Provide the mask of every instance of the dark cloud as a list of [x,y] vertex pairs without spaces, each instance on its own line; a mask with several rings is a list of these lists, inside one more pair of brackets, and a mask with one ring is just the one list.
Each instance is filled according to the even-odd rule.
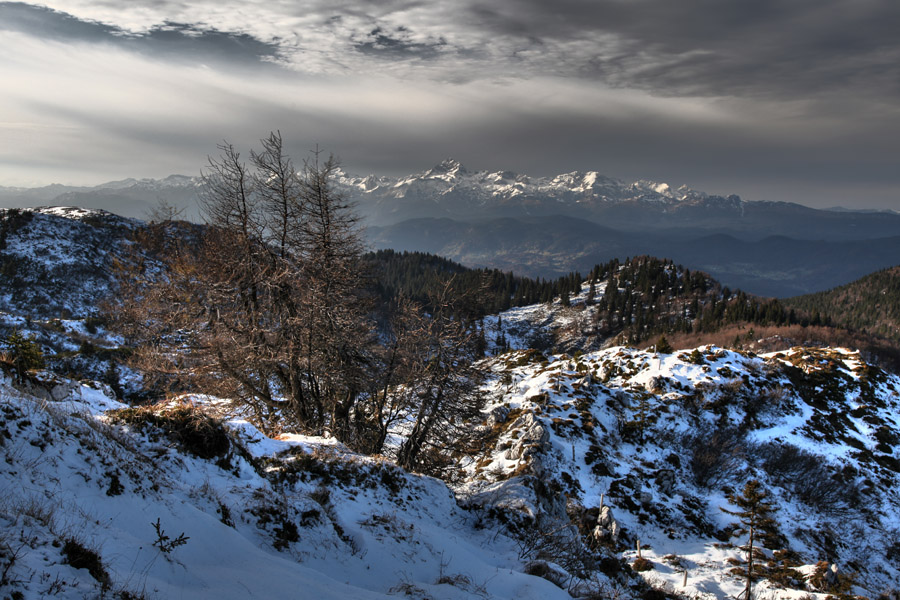
[[52,164],[116,174],[115,178],[195,173],[223,137],[246,149],[271,130],[280,128],[300,156],[315,143],[342,156],[349,170],[399,175],[427,168],[450,154],[474,169],[508,169],[540,175],[588,169],[625,179],[647,178],[756,199],[792,200],[823,206],[838,204],[900,208],[900,36],[900,3],[890,0],[511,0],[441,2],[437,0],[311,0],[299,4],[256,0],[225,0],[209,5],[171,0],[137,0],[130,4],[98,0],[48,1],[54,9],[0,1],[0,32],[15,31],[0,67],[7,93],[0,95],[0,134],[12,141],[0,150],[0,159],[20,171],[21,153],[54,158]]
[[[290,60],[293,54],[299,69],[315,54],[352,70],[372,67],[348,63],[341,50],[353,51],[382,63],[424,61],[422,76],[441,81],[469,81],[500,76],[568,76],[624,88],[636,88],[667,96],[730,96],[784,99],[865,91],[896,101],[900,95],[900,4],[891,0],[741,0],[734,2],[699,0],[497,0],[488,4],[480,2],[445,4],[434,2],[367,2],[309,3],[301,8],[285,8],[284,18],[292,20],[286,31],[279,33],[277,14],[241,25],[240,33],[201,26],[181,15],[136,33],[112,25],[79,19],[65,13],[22,3],[0,3],[0,27],[54,39],[105,42],[168,59],[252,65]],[[257,5],[261,15],[269,10],[263,3]],[[326,29],[330,40],[320,37]],[[291,39],[293,33],[306,43]]]
[[439,40],[435,43],[429,44],[410,41],[408,37],[408,29],[401,26],[393,32],[388,32],[379,27],[371,31],[366,41],[357,43],[356,47],[360,52],[388,60],[435,59],[440,53],[440,48],[446,45],[445,41]]
[[109,38],[122,32],[116,28],[94,22],[80,20],[68,14],[37,6],[22,3],[0,2],[0,30],[19,31],[33,36],[62,41],[84,41],[93,42],[99,39]]
[[79,19],[65,13],[42,7],[21,3],[0,3],[0,30],[21,32],[38,38],[64,42],[102,43],[165,60],[190,63],[202,63],[249,67],[273,67],[280,57],[279,45],[261,41],[247,34],[219,31],[190,24],[167,21],[145,32],[132,33],[117,27],[97,22]]
[[575,59],[576,74],[623,87],[639,87],[668,95],[690,95],[788,97],[865,88],[867,92],[897,96],[900,88],[900,4],[889,0],[763,0],[728,2],[713,0],[614,0],[572,1],[520,0],[470,6],[468,26],[481,27],[487,36],[517,38],[528,44],[576,43],[581,47]]

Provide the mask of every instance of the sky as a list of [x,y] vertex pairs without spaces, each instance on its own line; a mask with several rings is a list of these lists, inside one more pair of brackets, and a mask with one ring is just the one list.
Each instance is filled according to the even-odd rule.
[[399,175],[422,171],[451,156],[471,170],[510,170],[537,176],[591,170],[625,180],[647,179],[750,200],[792,201],[818,207],[900,208],[900,3],[895,0],[522,0],[264,0],[71,0],[39,4],[0,1],[0,186],[93,185],[116,179],[198,174],[224,139],[249,153],[270,131],[279,130],[296,161],[315,147],[338,156],[349,173]]

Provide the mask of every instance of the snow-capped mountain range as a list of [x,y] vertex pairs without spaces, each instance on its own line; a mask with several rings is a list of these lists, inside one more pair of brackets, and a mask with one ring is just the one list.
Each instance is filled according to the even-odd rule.
[[[719,196],[684,187],[643,180],[627,183],[592,171],[537,177],[505,171],[471,171],[450,158],[425,171],[401,177],[360,176],[338,171],[334,186],[354,202],[364,222],[370,247],[429,252],[445,256],[468,266],[500,268],[535,277],[555,277],[573,270],[587,270],[600,261],[639,255],[665,256],[694,269],[705,270],[727,285],[761,295],[790,296],[824,290],[849,282],[878,269],[900,264],[900,215],[884,212],[818,210],[792,203],[745,201],[735,195]],[[57,205],[99,208],[127,216],[144,218],[162,201],[171,206],[187,208],[181,218],[201,221],[198,199],[203,187],[201,178],[174,175],[161,180],[127,179],[91,188],[55,186],[34,189],[0,188],[0,206],[15,207]]]
[[[708,195],[683,186],[673,190],[668,184],[641,180],[630,184],[603,175],[595,171],[565,173],[551,177],[533,177],[508,171],[489,172],[485,171],[470,172],[457,160],[447,159],[427,171],[399,178],[380,177],[373,175],[362,177],[340,173],[339,182],[372,197],[401,199],[413,196],[436,198],[451,195],[465,196],[483,205],[508,203],[514,199],[534,201],[542,197],[552,198],[561,203],[613,203],[639,200],[667,204],[699,202],[709,199]],[[730,203],[740,203],[740,197],[730,196]]]
[[[404,176],[358,175],[338,169],[335,185],[356,202],[368,225],[380,226],[414,218],[431,217],[474,219],[552,215],[564,215],[588,220],[614,228],[687,228],[706,231],[723,229],[751,234],[793,234],[808,239],[851,239],[874,238],[900,233],[900,215],[885,211],[817,210],[786,202],[744,201],[737,195],[715,196],[683,185],[676,187],[664,182],[641,180],[630,183],[603,175],[597,171],[577,171],[541,178],[509,171],[470,171],[455,159],[446,159],[428,170]],[[204,184],[200,176],[172,175],[163,179],[124,179],[86,188],[55,184],[39,188],[0,187],[0,206],[17,207],[57,205],[104,209],[125,216],[142,217],[160,201],[188,208],[189,216],[196,217],[196,200]],[[798,232],[792,223],[773,224],[775,217],[785,220],[806,219],[806,227]]]
[[[626,202],[656,203],[669,206],[704,203],[710,200],[710,195],[682,186],[674,190],[669,184],[642,180],[628,183],[602,175],[596,171],[572,172],[549,177],[533,177],[508,171],[468,171],[458,160],[446,159],[428,170],[402,177],[390,177],[374,175],[361,176],[339,170],[336,181],[338,186],[360,203],[360,207],[372,224],[383,224],[417,216],[432,216],[434,205],[442,205],[442,216],[480,216],[521,208],[525,214],[538,214],[547,210],[566,210],[573,206],[579,209]],[[91,206],[73,200],[84,200],[93,194],[97,201],[126,198],[143,199],[153,194],[168,200],[168,196],[196,195],[203,184],[201,177],[172,175],[163,179],[124,179],[90,187],[65,186],[56,184],[40,188],[0,188],[0,199],[8,205],[14,200],[66,205]],[[725,198],[713,196],[714,203],[740,207],[742,201],[736,195]],[[416,207],[410,204],[418,201],[428,205]],[[471,214],[472,209],[487,212],[477,215]],[[121,213],[111,206],[96,206]]]

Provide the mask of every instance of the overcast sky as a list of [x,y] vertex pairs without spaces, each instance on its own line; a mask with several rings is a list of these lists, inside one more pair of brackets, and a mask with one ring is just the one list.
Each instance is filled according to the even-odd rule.
[[279,128],[295,159],[316,145],[339,156],[348,172],[397,175],[421,171],[450,156],[474,170],[512,170],[539,176],[588,169],[625,180],[649,179],[752,200],[784,200],[819,206],[900,208],[900,5],[897,0],[542,0],[202,0],[71,0],[38,4],[0,2],[0,185],[93,184],[129,177],[161,177],[174,173],[197,175],[223,138],[247,150],[270,131]]

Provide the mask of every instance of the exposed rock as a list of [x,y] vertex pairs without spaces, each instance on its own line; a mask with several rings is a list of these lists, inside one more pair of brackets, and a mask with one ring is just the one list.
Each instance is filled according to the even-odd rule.
[[525,413],[514,422],[510,429],[517,429],[521,430],[521,435],[506,452],[506,458],[512,460],[519,460],[532,457],[542,449],[549,442],[549,433],[531,413]]
[[673,494],[676,481],[676,475],[674,470],[670,469],[659,469],[655,475],[655,483],[658,490],[663,494],[670,497]]
[[598,542],[617,542],[621,532],[621,528],[612,515],[612,511],[609,506],[603,506],[600,510],[596,525],[592,532],[593,538]]
[[486,420],[486,425],[491,428],[498,424],[506,422],[509,415],[510,409],[506,406],[498,406],[491,410]]

